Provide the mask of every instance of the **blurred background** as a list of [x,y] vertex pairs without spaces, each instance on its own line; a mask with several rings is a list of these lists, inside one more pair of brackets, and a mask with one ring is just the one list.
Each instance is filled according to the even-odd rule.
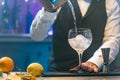
[[0,0],[0,57],[7,56],[11,57],[14,61],[15,62],[15,66],[14,71],[16,71],[20,70],[25,71],[28,65],[33,62],[38,62],[44,66],[45,72],[47,69],[48,59],[50,55],[51,51],[51,38],[48,38],[43,41],[38,42],[31,40],[29,32],[31,23],[35,16],[38,11],[39,10],[43,7],[42,6],[39,1],[40,0]]
[[[49,56],[50,56],[52,52],[52,48],[51,39],[53,33],[52,32],[52,27],[48,33],[49,36],[43,41],[38,42],[31,40],[29,33],[31,23],[35,16],[38,11],[39,10],[43,7],[42,6],[39,1],[40,0],[0,0],[0,57],[7,56],[12,57],[15,63],[15,66],[14,71],[16,71],[20,70],[25,71],[27,66],[31,63],[34,62],[38,62],[42,64],[44,67],[46,72],[47,70],[47,65],[49,60]],[[117,0],[119,3],[120,5],[120,0]]]
[[0,33],[10,34],[8,33],[15,34],[29,34],[30,26],[32,22],[33,19],[38,11],[39,10],[43,7],[42,6],[39,1],[40,0],[0,0]]
[[0,33],[9,33],[13,34],[26,33],[24,34],[29,33],[29,29],[32,21],[35,15],[38,11],[42,7],[38,0],[0,0]]

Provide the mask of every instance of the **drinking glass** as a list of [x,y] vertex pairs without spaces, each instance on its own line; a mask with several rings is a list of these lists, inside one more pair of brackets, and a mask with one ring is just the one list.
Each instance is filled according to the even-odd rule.
[[82,55],[85,50],[89,47],[92,41],[92,34],[91,29],[87,28],[72,28],[74,29],[70,29],[68,33],[68,41],[71,47],[75,50],[76,50],[77,54],[78,52],[79,60],[79,65],[81,65]]

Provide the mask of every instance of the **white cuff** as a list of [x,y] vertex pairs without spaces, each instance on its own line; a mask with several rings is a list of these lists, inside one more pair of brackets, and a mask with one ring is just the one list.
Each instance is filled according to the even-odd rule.
[[55,12],[49,12],[47,11],[43,8],[42,8],[44,16],[45,19],[50,20],[55,20],[57,15],[59,12],[61,8],[60,8]]

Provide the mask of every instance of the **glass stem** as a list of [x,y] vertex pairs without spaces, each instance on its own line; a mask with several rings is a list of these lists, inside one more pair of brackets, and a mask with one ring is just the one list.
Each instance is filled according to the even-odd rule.
[[79,67],[81,65],[82,61],[82,54],[80,53],[78,54],[79,58]]

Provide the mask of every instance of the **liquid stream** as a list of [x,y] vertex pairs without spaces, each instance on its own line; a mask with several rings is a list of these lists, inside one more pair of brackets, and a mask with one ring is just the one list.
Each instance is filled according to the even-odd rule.
[[73,6],[70,0],[68,0],[69,5],[71,9],[72,15],[74,20],[73,21],[76,34],[77,34],[77,25],[76,20],[75,11]]

